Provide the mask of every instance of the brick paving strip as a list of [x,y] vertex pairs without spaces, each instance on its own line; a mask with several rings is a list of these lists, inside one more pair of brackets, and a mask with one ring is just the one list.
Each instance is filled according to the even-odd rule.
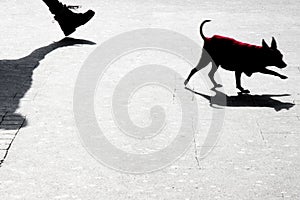
[[0,115],[0,167],[6,157],[11,146],[18,133],[25,121],[25,118],[21,119],[12,115],[11,115],[6,112],[6,113]]

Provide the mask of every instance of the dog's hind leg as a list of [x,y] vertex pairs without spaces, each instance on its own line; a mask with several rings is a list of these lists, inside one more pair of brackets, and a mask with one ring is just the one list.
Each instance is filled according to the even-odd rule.
[[193,68],[195,69],[192,69],[189,75],[185,81],[184,80],[184,85],[187,85],[191,77],[198,71],[197,68]]
[[209,73],[208,74],[209,77],[214,86],[214,88],[221,87],[222,87],[222,85],[217,83],[214,78],[214,76],[218,68],[218,64],[214,63],[213,61],[212,63],[212,67]]
[[197,65],[194,69],[192,69],[189,75],[185,81],[184,80],[184,85],[188,85],[187,84],[193,75],[197,72],[202,69],[210,63],[211,61],[210,57],[206,51],[206,49],[205,51],[203,48],[201,57]]

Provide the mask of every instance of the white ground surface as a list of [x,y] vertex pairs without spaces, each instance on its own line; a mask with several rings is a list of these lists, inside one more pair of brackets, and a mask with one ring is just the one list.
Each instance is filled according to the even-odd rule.
[[[86,39],[98,44],[58,48],[45,56],[31,76],[32,82],[25,95],[21,99],[16,112],[26,117],[27,125],[18,130],[17,134],[0,169],[0,199],[106,199],[223,199],[252,199],[273,200],[300,199],[300,147],[300,93],[299,89],[300,73],[299,63],[300,29],[300,4],[296,1],[245,1],[211,1],[191,0],[187,1],[169,0],[96,1],[70,0],[64,3],[81,4],[84,9],[91,8],[96,11],[96,16],[92,21],[72,35],[73,38]],[[202,45],[198,32],[199,23],[205,19],[214,19],[211,23],[205,27],[205,35],[219,34],[232,37],[245,42],[260,44],[263,37],[270,43],[272,35],[277,39],[279,48],[283,53],[288,66],[280,72],[290,77],[284,81],[277,78],[257,74],[249,78],[243,76],[243,83],[254,95],[273,94],[290,94],[290,96],[273,98],[283,102],[296,103],[290,110],[275,111],[272,107],[251,106],[225,107],[226,116],[219,141],[213,151],[198,163],[196,159],[203,137],[200,130],[196,133],[195,142],[183,157],[165,169],[148,174],[136,175],[118,172],[104,166],[93,158],[81,144],[73,114],[73,96],[75,81],[84,61],[95,48],[105,41],[121,33],[140,28],[163,28],[181,33]],[[0,5],[0,25],[1,29],[0,46],[0,58],[3,68],[3,60],[16,60],[13,66],[35,64],[32,59],[25,63],[18,59],[30,54],[34,50],[60,40],[63,36],[57,24],[52,22],[52,17],[41,1],[31,1],[1,0]],[[234,85],[234,74],[221,69],[220,73],[226,93],[231,96],[237,94]],[[208,88],[201,87],[201,76],[196,75],[191,81],[191,86],[200,93],[211,94]],[[0,136],[3,140],[1,144],[4,150],[17,131],[0,130]],[[186,68],[179,66],[180,62],[163,62],[175,67],[184,78],[191,69],[187,64]],[[132,119],[140,123],[146,123],[148,118],[147,114],[133,111]],[[198,128],[204,132],[211,118],[204,116]],[[196,96],[203,109],[210,111],[209,103],[200,96]],[[106,82],[108,93],[113,87],[114,79]],[[135,59],[128,58],[123,64],[135,64]],[[159,62],[160,57],[153,55],[153,62]],[[0,156],[6,153],[2,149]],[[105,130],[110,131],[108,124]],[[122,146],[122,139],[118,144]]]

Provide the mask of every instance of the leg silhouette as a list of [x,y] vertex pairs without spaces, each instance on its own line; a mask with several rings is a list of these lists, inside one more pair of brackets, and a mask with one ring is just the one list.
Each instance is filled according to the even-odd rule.
[[48,7],[50,11],[54,16],[54,18],[59,24],[65,36],[67,36],[71,34],[80,26],[85,24],[94,16],[95,12],[91,10],[86,11],[88,12],[82,13],[75,13],[70,9],[75,8],[79,6],[67,6],[63,4],[57,0],[43,0],[43,1]]
[[15,111],[20,107],[20,101],[25,95],[32,85],[33,79],[33,71],[39,66],[40,62],[44,59],[46,55],[59,48],[76,45],[91,45],[96,44],[91,41],[71,38],[66,37],[66,38],[35,50],[27,56],[18,59],[8,60],[0,60],[0,95],[1,93],[0,102],[0,129],[11,130],[18,130],[21,126],[24,127],[27,123],[25,117]]
[[212,82],[213,83],[215,87],[221,87],[221,85],[217,84],[215,80],[214,79],[214,75],[217,70],[218,67],[213,61],[205,49],[203,49],[202,52],[202,54],[198,63],[196,67],[192,69],[186,80],[184,82],[185,85],[187,85],[192,76],[197,72],[205,67],[210,63],[212,63],[212,68],[209,74],[209,77]]

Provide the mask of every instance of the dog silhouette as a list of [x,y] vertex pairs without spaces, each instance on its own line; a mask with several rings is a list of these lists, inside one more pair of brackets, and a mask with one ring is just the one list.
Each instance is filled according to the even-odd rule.
[[187,85],[191,77],[198,71],[202,69],[206,66],[211,62],[212,64],[212,68],[208,75],[215,87],[221,87],[222,85],[216,83],[214,79],[214,75],[220,65],[224,70],[235,71],[236,84],[236,88],[240,90],[241,93],[250,93],[250,91],[245,89],[241,86],[241,74],[243,73],[250,77],[254,73],[260,73],[267,74],[280,77],[281,79],[285,79],[288,77],[266,68],[269,66],[274,66],[281,69],[286,67],[287,65],[283,60],[283,56],[281,52],[277,49],[277,45],[276,41],[274,37],[272,37],[271,47],[269,47],[265,41],[266,40],[262,40],[262,46],[258,46],[241,42],[238,41],[232,38],[216,35],[210,38],[204,36],[202,29],[205,23],[212,20],[206,20],[201,23],[200,28],[200,34],[204,41],[202,55],[198,64],[194,69],[192,69],[188,77],[183,84]]

